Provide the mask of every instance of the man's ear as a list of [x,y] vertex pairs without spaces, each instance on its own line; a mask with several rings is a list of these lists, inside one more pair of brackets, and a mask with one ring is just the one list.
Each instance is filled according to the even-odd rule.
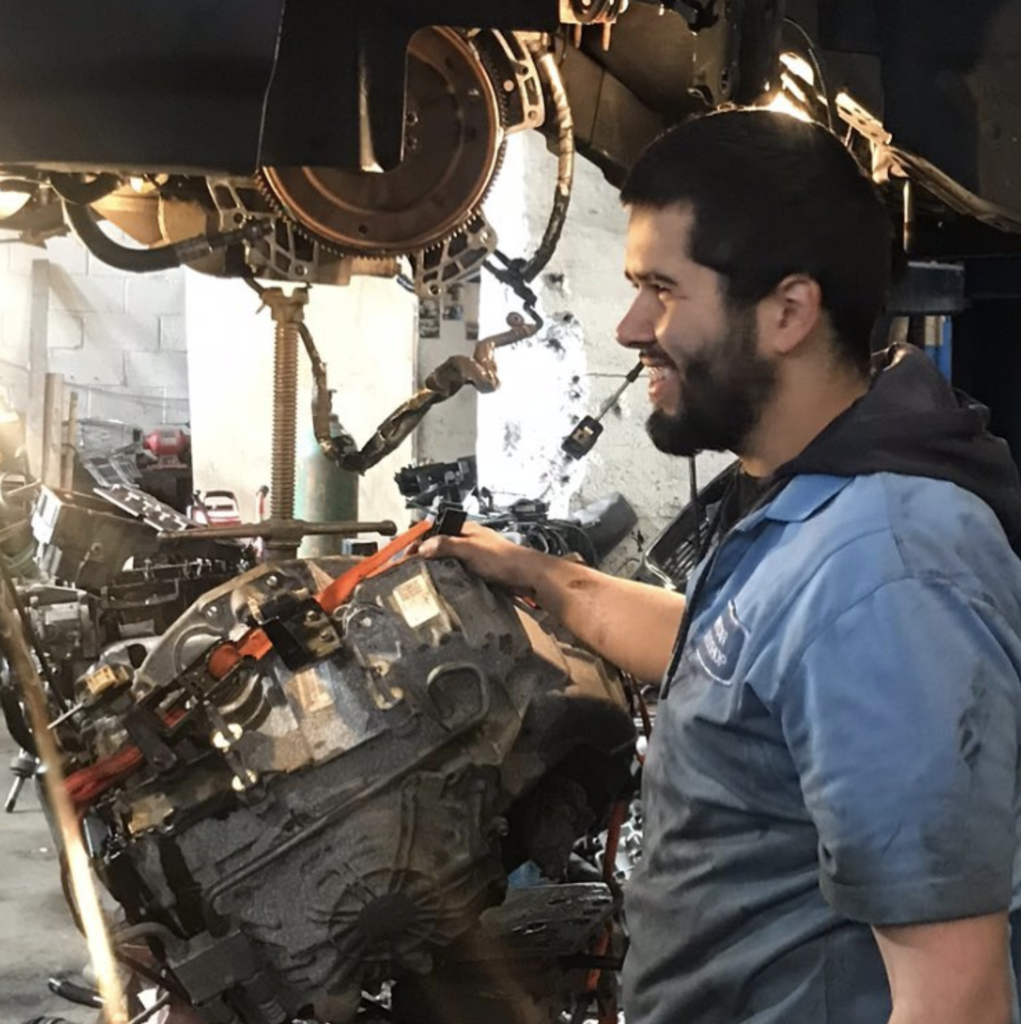
[[803,274],[791,274],[784,278],[776,287],[759,305],[759,323],[760,337],[773,353],[780,355],[792,354],[817,329],[823,318],[821,287],[815,279]]

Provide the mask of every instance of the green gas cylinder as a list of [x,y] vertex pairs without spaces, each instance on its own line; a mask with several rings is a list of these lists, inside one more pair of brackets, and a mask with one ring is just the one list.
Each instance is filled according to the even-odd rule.
[[[322,453],[311,428],[299,434],[295,491],[295,516],[306,521],[327,522],[358,519],[358,475],[340,468]],[[299,550],[300,557],[312,557],[344,553],[344,537],[324,535],[306,537]]]

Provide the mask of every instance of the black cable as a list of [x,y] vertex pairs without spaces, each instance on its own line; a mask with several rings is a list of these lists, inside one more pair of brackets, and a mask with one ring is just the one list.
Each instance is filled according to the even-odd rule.
[[266,289],[262,287],[251,273],[246,273],[241,276],[243,283],[253,290],[262,299],[266,290]]
[[171,269],[194,262],[220,249],[233,245],[257,240],[270,230],[270,223],[250,222],[240,228],[229,231],[199,236],[150,249],[125,246],[113,240],[101,229],[97,215],[89,206],[64,201],[64,209],[67,220],[87,249],[102,262],[121,270],[136,273],[154,272]]
[[695,526],[694,535],[696,551],[701,552],[703,548],[702,533],[701,511],[697,479],[696,457],[692,455],[687,457],[689,476],[689,501],[694,513]]
[[[32,756],[38,758],[38,753],[33,735],[20,700],[17,683],[4,681],[0,683],[0,705],[9,733],[19,747]],[[7,679],[11,680],[8,673]]]
[[526,282],[530,282],[545,268],[556,249],[566,221],[573,187],[574,169],[574,129],[573,118],[567,93],[553,54],[548,52],[538,61],[537,69],[545,79],[554,108],[557,132],[558,173],[552,208],[541,242],[531,257],[521,269],[521,275]]
[[183,1001],[189,1001],[187,993],[181,985],[167,973],[147,965],[116,948],[114,948],[114,956],[118,961],[141,977],[158,987],[165,989]]
[[53,976],[48,979],[47,986],[53,994],[74,1004],[96,1009],[102,1009],[104,1004],[99,992],[93,988],[64,977]]
[[73,174],[53,172],[49,176],[50,184],[60,197],[71,203],[80,204],[90,204],[98,201],[110,194],[120,185],[121,179],[115,174],[99,174],[93,180],[86,182]]
[[558,527],[564,528],[580,537],[580,546],[583,550],[577,551],[586,561],[591,567],[596,567],[599,561],[595,546],[590,538],[583,528],[577,524],[569,521],[557,520],[555,522]]
[[797,22],[789,17],[784,17],[783,22],[797,33],[802,40],[806,56],[813,69],[818,87],[824,101],[827,119],[827,126],[831,131],[835,130],[831,97],[824,72],[822,62],[818,56],[813,40],[806,30]]

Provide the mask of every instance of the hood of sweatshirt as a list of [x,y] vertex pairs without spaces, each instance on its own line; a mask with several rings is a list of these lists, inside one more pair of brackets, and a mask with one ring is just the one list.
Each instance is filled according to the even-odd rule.
[[1021,482],[1006,442],[988,432],[989,410],[960,391],[952,388],[922,351],[909,345],[894,345],[873,358],[873,384],[867,393],[823,430],[802,453],[779,468],[770,480],[771,490],[797,474],[852,476],[883,472],[946,480],[970,491],[989,505],[1000,521],[1015,552],[1021,553]]

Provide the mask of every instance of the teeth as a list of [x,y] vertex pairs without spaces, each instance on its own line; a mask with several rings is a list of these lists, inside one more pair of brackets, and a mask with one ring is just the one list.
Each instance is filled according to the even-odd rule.
[[672,367],[657,365],[649,367],[649,377],[652,382],[655,382],[660,380],[672,373]]

